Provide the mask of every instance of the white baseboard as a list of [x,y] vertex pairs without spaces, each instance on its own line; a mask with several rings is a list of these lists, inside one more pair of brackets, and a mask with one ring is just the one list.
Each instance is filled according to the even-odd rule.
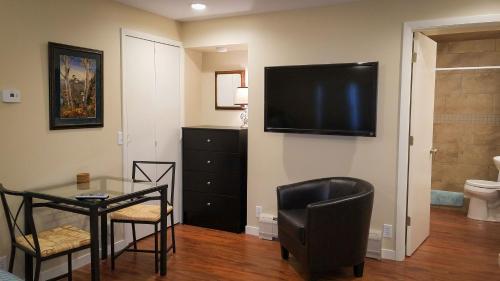
[[245,233],[248,235],[259,236],[259,228],[255,226],[251,226],[247,225],[245,228]]
[[392,260],[396,260],[396,254],[395,250],[386,249],[382,249],[382,259]]
[[[40,277],[41,280],[45,280],[50,279],[63,274],[67,273],[67,261],[54,267],[48,269],[41,272]],[[83,255],[73,259],[72,264],[73,270],[77,269],[91,263],[90,262],[90,252]],[[115,243],[115,251],[117,252],[124,248],[127,244],[124,239],[119,241]],[[110,246],[108,246],[108,253],[110,253]],[[43,262],[42,267],[43,269]]]

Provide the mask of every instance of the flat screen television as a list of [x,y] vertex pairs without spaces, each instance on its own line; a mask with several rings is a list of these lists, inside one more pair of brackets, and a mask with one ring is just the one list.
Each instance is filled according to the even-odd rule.
[[367,136],[372,137],[376,136],[377,110],[377,92],[378,62],[331,64],[319,65],[281,66],[265,67],[265,122],[264,127],[266,132],[276,132],[360,136]]

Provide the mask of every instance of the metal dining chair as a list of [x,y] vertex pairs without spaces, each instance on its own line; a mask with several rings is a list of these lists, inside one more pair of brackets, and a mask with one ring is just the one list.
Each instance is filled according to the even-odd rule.
[[[131,206],[111,213],[110,233],[111,239],[111,269],[115,270],[115,259],[125,252],[155,253],[155,272],[158,272],[159,259],[158,256],[159,252],[158,241],[158,228],[161,216],[160,205],[149,205],[141,204]],[[132,174],[132,178],[134,182],[145,182],[158,183],[171,171],[171,181],[168,187],[170,194],[167,205],[167,216],[170,216],[171,226],[170,225],[172,239],[172,243],[167,249],[167,253],[172,249],[174,254],[176,252],[174,222],[174,208],[175,172],[176,162],[139,161],[133,161]],[[115,254],[114,245],[114,223],[122,223],[131,224],[132,228],[133,241],[121,251]],[[137,243],[141,239],[137,239],[136,232],[136,224],[154,225],[154,250],[144,249],[138,249]],[[158,177],[154,179],[145,172],[143,168],[148,165],[154,165],[157,167],[164,167],[164,172]],[[138,172],[140,172],[142,179],[139,179]],[[158,201],[158,198],[153,199]]]
[[[72,253],[90,248],[90,233],[86,231],[70,225],[66,225],[50,229],[37,233],[36,227],[31,213],[26,217],[32,233],[27,235],[18,224],[19,215],[25,204],[25,199],[22,192],[15,192],[7,190],[0,183],[0,196],[5,214],[11,240],[11,251],[8,271],[12,273],[14,265],[16,250],[19,249],[35,258],[35,269],[34,280],[38,281],[40,277],[41,263],[44,261],[66,255],[68,262],[68,272],[49,280],[56,280],[66,278],[72,281]],[[7,197],[18,197],[22,200],[14,214],[11,210],[8,202]],[[33,208],[40,207],[44,207],[43,203],[32,204]]]

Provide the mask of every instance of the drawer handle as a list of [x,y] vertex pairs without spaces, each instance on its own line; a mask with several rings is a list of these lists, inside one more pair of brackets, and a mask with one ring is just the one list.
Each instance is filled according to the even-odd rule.
[[207,181],[206,185],[207,183],[207,185],[211,185],[211,181]]
[[207,202],[206,204],[207,206],[211,206],[213,204],[211,202]]
[[207,160],[206,162],[207,164],[211,164],[213,162],[211,160]]
[[207,144],[208,143],[211,143],[212,140],[210,139],[206,139]]

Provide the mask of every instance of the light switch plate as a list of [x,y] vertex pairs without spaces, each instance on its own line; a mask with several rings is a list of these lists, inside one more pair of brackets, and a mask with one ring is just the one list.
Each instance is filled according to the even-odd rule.
[[383,227],[383,237],[386,238],[392,238],[393,236],[393,226],[389,224],[384,224]]
[[122,131],[118,131],[117,136],[117,141],[118,145],[123,145],[124,140],[123,139],[123,133]]
[[2,101],[6,103],[20,103],[21,101],[21,94],[19,90],[13,89],[6,89],[2,91]]

